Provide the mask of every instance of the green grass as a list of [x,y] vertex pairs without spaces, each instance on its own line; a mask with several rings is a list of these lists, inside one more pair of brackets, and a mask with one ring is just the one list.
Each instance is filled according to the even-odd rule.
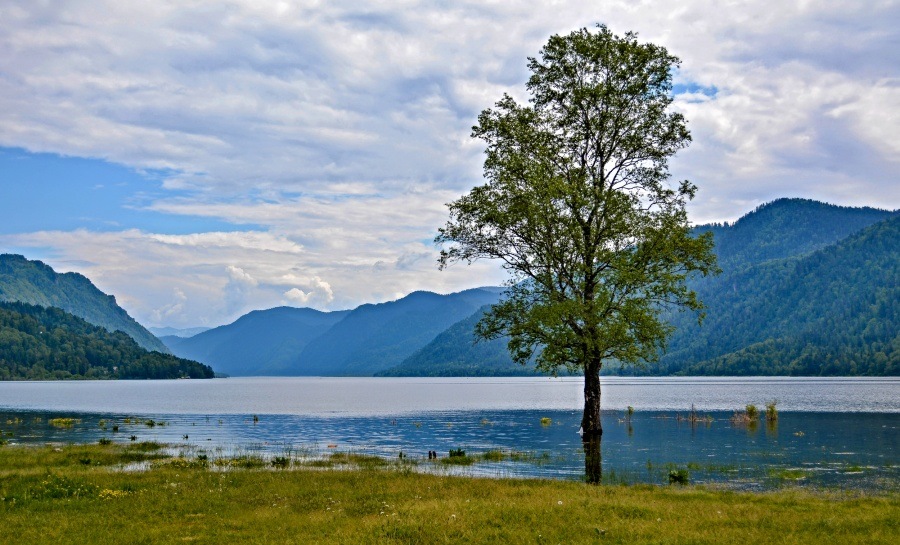
[[[791,490],[768,493],[743,493],[702,489],[690,486],[594,486],[566,481],[465,478],[416,473],[407,465],[356,454],[336,453],[316,468],[293,464],[289,470],[244,461],[220,467],[195,458],[167,457],[147,444],[0,447],[0,542],[13,536],[20,543],[495,543],[663,543],[670,544],[767,543],[897,543],[900,536],[900,498],[893,494],[879,496]],[[136,460],[151,461],[140,471],[123,470]],[[83,458],[92,459],[92,465],[81,464]]]

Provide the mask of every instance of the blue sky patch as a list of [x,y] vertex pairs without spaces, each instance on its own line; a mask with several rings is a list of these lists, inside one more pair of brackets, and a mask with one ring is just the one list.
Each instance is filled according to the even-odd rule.
[[10,234],[54,230],[69,231],[79,229],[94,231],[115,231],[134,229],[165,234],[181,234],[201,232],[246,230],[248,225],[237,225],[213,218],[177,215],[145,209],[154,201],[163,197],[179,196],[177,192],[162,189],[162,181],[172,173],[161,171],[139,171],[98,159],[69,157],[46,153],[33,153],[17,148],[0,148],[0,228],[0,234]]

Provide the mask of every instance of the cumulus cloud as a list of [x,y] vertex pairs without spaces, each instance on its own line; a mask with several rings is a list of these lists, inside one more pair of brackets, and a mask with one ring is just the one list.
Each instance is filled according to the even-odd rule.
[[155,323],[165,323],[175,321],[184,312],[185,304],[187,301],[187,297],[181,289],[177,287],[173,289],[174,301],[166,304],[161,307],[152,310],[151,313]]
[[305,281],[301,281],[304,288],[309,291],[294,287],[284,292],[285,304],[304,306],[317,303],[322,304],[328,304],[334,299],[332,288],[328,283],[323,281],[318,277],[314,277]]
[[[136,212],[214,219],[234,226],[234,230],[178,234],[135,230],[16,233],[0,237],[6,248],[22,248],[60,268],[82,271],[150,325],[220,324],[250,309],[287,303],[335,309],[386,300],[416,289],[447,291],[500,282],[504,276],[495,263],[435,271],[432,238],[447,217],[444,205],[481,181],[482,145],[468,136],[478,112],[507,93],[525,101],[526,57],[536,55],[549,35],[603,22],[616,32],[637,31],[641,39],[663,45],[683,60],[675,79],[681,90],[675,105],[688,117],[694,143],[671,163],[674,177],[692,179],[701,189],[690,211],[695,222],[732,220],[761,203],[782,196],[802,196],[851,205],[900,207],[900,113],[900,3],[883,1],[860,7],[843,1],[793,2],[630,1],[495,2],[263,3],[253,1],[124,3],[100,0],[74,0],[63,5],[8,0],[0,8],[0,145],[111,161],[154,174],[163,187],[134,199]],[[186,299],[172,299],[174,285]]]

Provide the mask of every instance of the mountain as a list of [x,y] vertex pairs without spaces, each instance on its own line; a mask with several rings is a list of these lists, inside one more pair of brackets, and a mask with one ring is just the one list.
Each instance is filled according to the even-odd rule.
[[473,289],[453,294],[443,295],[421,291],[412,293],[400,300],[379,304],[367,304],[356,308],[326,332],[310,342],[299,356],[298,374],[315,375],[367,376],[396,365],[450,326],[473,313],[483,305],[496,303],[500,295],[495,291],[487,289]]
[[277,375],[296,374],[295,366],[297,358],[309,342],[322,334],[347,315],[349,311],[323,312],[306,308],[279,307],[271,309],[250,312],[229,325],[218,327],[187,338],[167,336],[162,339],[175,354],[209,364],[219,373],[231,375]]
[[[713,231],[722,274],[716,277],[692,279],[690,283],[707,306],[706,319],[700,328],[693,313],[673,313],[667,317],[676,329],[660,362],[645,369],[625,369],[628,374],[874,374],[899,374],[893,363],[900,354],[897,336],[898,288],[897,213],[869,208],[847,208],[801,199],[781,199],[761,206],[732,224],[701,225],[696,231]],[[381,372],[386,375],[455,375],[502,374],[515,369],[503,339],[473,344],[473,329],[480,316],[479,312],[453,325],[396,367]],[[604,368],[605,373],[617,372],[614,364]],[[530,370],[519,368],[521,375]]]
[[19,302],[0,302],[0,380],[34,380],[87,378],[132,379],[212,378],[213,370],[199,363],[156,352],[149,352],[138,345],[131,337],[120,331],[111,332],[57,308],[47,308]]
[[207,331],[212,328],[206,327],[183,328],[165,327],[151,327],[147,329],[155,336],[161,340],[165,336],[172,336],[182,338],[186,338],[191,337],[203,332]]
[[785,258],[807,254],[834,243],[875,223],[891,217],[894,212],[867,207],[854,208],[833,205],[807,199],[783,198],[761,205],[732,224],[715,224],[699,226],[696,232],[713,231],[719,265],[725,272],[760,263],[768,260]]
[[20,255],[0,254],[0,302],[22,302],[39,306],[60,308],[93,324],[111,331],[122,331],[131,337],[142,347],[148,350],[169,353],[163,343],[127,314],[125,310],[118,306],[114,296],[105,294],[98,289],[85,277],[76,273],[57,274],[52,268],[41,262],[28,260]]
[[726,273],[712,286],[705,286],[702,296],[708,307],[707,317],[702,327],[681,322],[678,333],[670,345],[671,350],[661,359],[659,372],[677,372],[682,374],[749,375],[900,375],[900,216],[895,215],[820,250],[802,256],[772,260]]
[[475,342],[474,327],[491,305],[485,305],[468,317],[454,324],[439,334],[429,343],[415,352],[396,366],[376,373],[376,376],[508,376],[541,375],[532,367],[524,367],[513,362],[507,353],[507,338]]

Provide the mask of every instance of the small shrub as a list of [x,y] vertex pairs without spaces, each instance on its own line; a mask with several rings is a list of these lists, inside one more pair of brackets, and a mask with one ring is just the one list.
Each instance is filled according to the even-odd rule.
[[465,451],[464,450],[460,448],[461,449],[450,449],[449,452],[449,456],[450,458],[459,457],[465,457],[466,455]]
[[104,437],[99,439],[98,444],[102,446],[112,445],[112,440],[108,438]]
[[776,407],[777,403],[777,400],[774,400],[766,404],[766,421],[770,423],[777,422],[778,418],[778,412]]
[[540,421],[541,425],[544,426],[548,426],[552,424],[552,419],[549,417],[542,417]]
[[272,466],[276,468],[283,469],[288,467],[291,461],[286,457],[276,456],[271,462]]
[[674,469],[669,471],[668,476],[668,480],[669,484],[688,484],[689,480],[689,471],[686,469]]

